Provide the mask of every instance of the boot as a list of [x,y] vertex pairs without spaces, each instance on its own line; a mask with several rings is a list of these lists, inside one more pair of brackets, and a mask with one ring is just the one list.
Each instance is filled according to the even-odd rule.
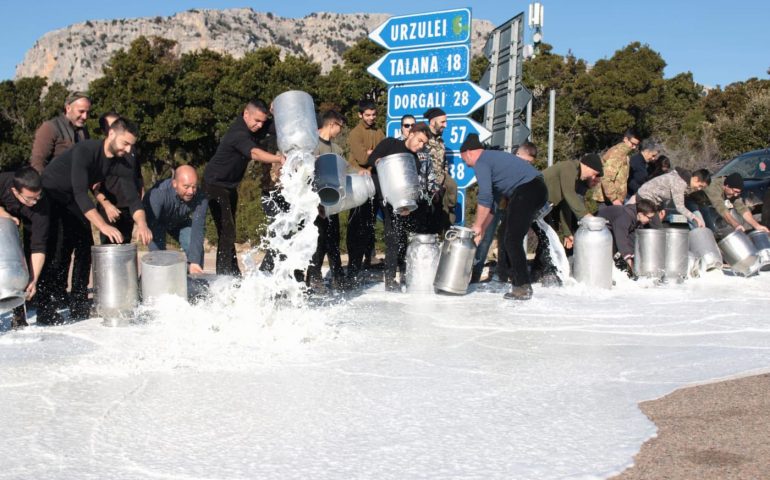
[[525,284],[520,286],[513,286],[510,292],[506,293],[504,296],[505,299],[512,300],[529,300],[532,296],[533,291],[530,284]]
[[546,273],[541,278],[541,283],[543,287],[558,287],[562,286],[561,279],[554,273]]

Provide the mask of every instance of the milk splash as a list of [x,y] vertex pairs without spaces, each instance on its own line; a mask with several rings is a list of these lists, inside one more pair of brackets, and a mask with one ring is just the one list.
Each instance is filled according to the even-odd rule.
[[536,222],[548,237],[548,245],[550,257],[557,271],[557,275],[564,285],[569,280],[571,272],[569,262],[564,248],[560,240],[558,235],[544,219],[538,219]]
[[279,253],[275,259],[275,265],[272,277],[264,283],[265,301],[269,302],[277,298],[294,307],[301,307],[304,303],[305,285],[295,279],[294,274],[296,270],[304,271],[309,264],[317,244],[318,231],[313,222],[318,213],[319,197],[312,187],[315,164],[315,156],[306,151],[293,151],[288,153],[280,174],[281,193],[288,203],[287,209],[280,210],[268,228],[272,234],[263,238],[262,247]]

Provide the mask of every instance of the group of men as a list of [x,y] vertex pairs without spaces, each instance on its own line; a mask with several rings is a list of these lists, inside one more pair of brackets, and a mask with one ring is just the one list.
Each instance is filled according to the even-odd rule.
[[[66,99],[64,113],[38,127],[28,167],[0,175],[0,215],[25,226],[25,250],[30,264],[30,280],[25,292],[30,299],[37,294],[38,324],[57,324],[63,320],[58,311],[69,306],[70,318],[86,318],[90,313],[87,288],[91,265],[92,227],[99,231],[103,243],[129,243],[133,232],[150,250],[165,249],[167,234],[177,240],[187,254],[189,273],[203,272],[203,247],[206,213],[210,209],[218,235],[216,274],[240,275],[235,246],[238,188],[251,162],[262,164],[261,202],[268,221],[288,205],[277,180],[285,158],[278,148],[268,106],[260,100],[249,101],[221,140],[215,154],[205,166],[201,190],[194,167],[178,166],[172,178],[160,181],[146,192],[134,148],[139,133],[133,124],[112,111],[99,118],[104,139],[91,139],[85,124],[92,103],[85,94],[75,93]],[[513,285],[506,298],[522,300],[532,297],[531,282],[538,280],[547,286],[560,284],[545,233],[535,219],[548,203],[551,207],[544,220],[563,235],[565,248],[571,248],[578,219],[591,215],[584,197],[592,191],[599,206],[597,214],[607,219],[615,240],[616,264],[630,272],[633,267],[633,234],[638,227],[660,225],[663,207],[670,203],[695,227],[719,229],[718,218],[730,228],[743,229],[744,222],[756,230],[768,231],[756,221],[740,199],[743,180],[738,174],[712,179],[707,170],[691,172],[677,167],[655,176],[651,167],[659,158],[659,148],[651,141],[641,142],[635,130],[628,130],[621,141],[603,155],[587,154],[577,160],[561,161],[541,172],[533,166],[538,150],[530,141],[519,146],[516,155],[484,148],[477,135],[468,135],[459,151],[464,162],[475,169],[479,190],[473,229],[479,249],[471,281],[479,281],[491,240],[500,223],[498,276]],[[319,231],[317,248],[306,271],[297,276],[315,290],[326,290],[320,271],[325,256],[329,258],[333,288],[343,289],[358,285],[373,256],[377,214],[383,216],[385,245],[384,280],[387,291],[400,291],[397,273],[404,277],[408,232],[441,234],[453,224],[458,189],[449,173],[442,134],[448,121],[445,112],[435,107],[423,113],[426,122],[417,122],[412,114],[401,118],[401,135],[393,139],[376,127],[377,109],[371,101],[359,103],[359,123],[348,133],[348,173],[373,176],[376,196],[348,213],[346,242],[349,258],[346,272],[340,257],[340,227],[338,215],[327,215],[321,206],[315,223]],[[395,209],[384,201],[376,167],[383,158],[396,154],[412,155],[419,180],[417,210]],[[318,117],[318,155],[329,153],[343,155],[343,149],[334,142],[346,124],[343,115],[331,109]],[[530,272],[523,241],[531,227],[539,238],[536,256]],[[267,251],[260,270],[272,272],[276,252]],[[22,310],[15,311],[14,323],[25,324]]]
[[[532,297],[531,281],[539,279],[544,286],[560,285],[554,261],[550,257],[549,238],[534,219],[547,201],[552,207],[544,219],[553,229],[561,233],[566,249],[571,249],[579,219],[594,215],[589,211],[585,196],[591,191],[598,206],[597,215],[605,218],[614,239],[615,264],[633,277],[634,244],[635,230],[646,227],[659,228],[665,215],[665,208],[671,205],[688,220],[691,228],[707,226],[722,236],[734,229],[743,230],[745,225],[755,230],[767,232],[768,228],[756,221],[740,197],[744,182],[739,173],[713,179],[705,168],[693,172],[677,167],[655,174],[654,164],[659,156],[659,147],[649,139],[642,143],[636,130],[628,130],[620,143],[610,148],[602,156],[587,153],[579,160],[561,161],[539,173],[531,164],[537,150],[528,142],[522,145],[516,155],[485,149],[474,135],[469,136],[461,148],[461,156],[466,163],[475,168],[479,189],[476,217],[473,227],[479,247],[472,281],[479,281],[483,261],[486,257],[485,245],[491,236],[487,230],[499,218],[503,219],[501,231],[497,273],[502,281],[511,281],[512,288],[505,298],[526,299]],[[532,268],[528,268],[523,243],[524,238],[530,228],[537,234],[538,244]]]
[[[36,296],[38,325],[50,325],[64,322],[60,310],[68,307],[70,319],[89,318],[91,311],[88,290],[91,267],[92,228],[98,230],[102,243],[129,243],[133,234],[152,250],[165,248],[166,233],[177,239],[186,251],[190,273],[201,272],[203,263],[203,242],[207,199],[197,192],[197,174],[191,166],[178,167],[172,179],[160,181],[145,193],[138,162],[133,153],[139,131],[131,122],[110,111],[99,119],[104,139],[91,139],[85,123],[91,108],[91,101],[85,94],[77,92],[66,98],[63,114],[42,124],[36,131],[29,165],[12,172],[0,173],[0,215],[24,226],[24,249],[28,259],[30,278],[25,292],[28,300]],[[26,324],[25,310],[21,307],[14,311],[13,324],[20,327]]]

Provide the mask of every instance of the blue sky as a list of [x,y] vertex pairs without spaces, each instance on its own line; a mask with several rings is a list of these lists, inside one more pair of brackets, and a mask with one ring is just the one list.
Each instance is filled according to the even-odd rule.
[[[545,7],[544,41],[553,44],[556,52],[563,54],[570,50],[577,56],[591,62],[611,56],[614,51],[633,41],[641,41],[662,54],[667,64],[666,77],[691,70],[697,82],[710,86],[723,85],[753,77],[768,78],[767,70],[770,66],[770,3],[766,0],[751,0],[731,2],[708,0],[648,0],[643,2],[556,0],[540,0]],[[337,0],[326,2],[295,0],[281,2],[213,0],[184,1],[180,0],[163,0],[103,1],[99,2],[38,0],[3,2],[4,21],[0,33],[0,79],[13,78],[16,64],[21,62],[26,51],[46,32],[90,19],[107,19],[168,15],[192,8],[223,8],[248,7],[286,17],[300,17],[315,11],[389,13],[398,15],[459,7],[472,7],[474,18],[487,19],[498,25],[529,6],[526,1],[455,1],[451,0],[418,2],[402,0],[372,3],[359,1]]]

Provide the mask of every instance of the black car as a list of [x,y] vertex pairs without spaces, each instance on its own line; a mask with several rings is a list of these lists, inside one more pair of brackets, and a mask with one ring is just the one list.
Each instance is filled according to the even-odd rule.
[[[745,203],[754,214],[763,214],[763,204],[770,204],[770,194],[768,190],[770,183],[770,149],[765,149],[744,153],[731,160],[713,176],[722,177],[738,172],[744,179],[744,188],[741,195]],[[767,205],[766,212],[763,216],[762,223],[766,225],[770,218],[766,218],[770,213],[770,205]]]

